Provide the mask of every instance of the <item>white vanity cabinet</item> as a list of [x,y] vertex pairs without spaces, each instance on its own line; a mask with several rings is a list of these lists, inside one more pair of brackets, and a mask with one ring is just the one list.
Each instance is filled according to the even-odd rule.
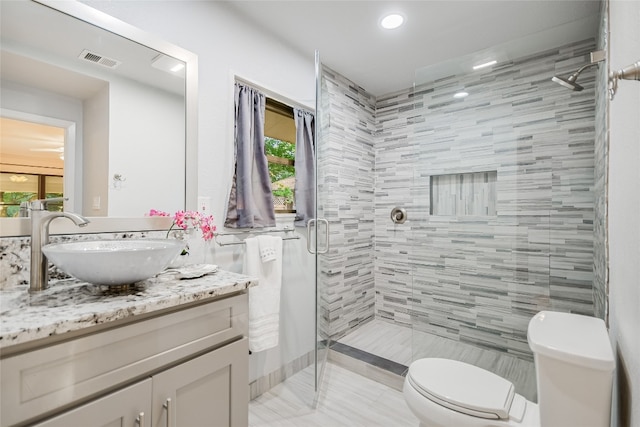
[[151,419],[154,427],[201,426],[248,426],[248,349],[247,338],[211,352],[153,376],[153,394]]
[[148,379],[117,391],[83,405],[43,422],[34,424],[38,427],[65,427],[98,426],[102,427],[131,426],[149,427],[151,423],[149,415],[151,411],[151,402],[152,380]]
[[95,330],[88,328],[69,338],[50,343],[45,338],[34,348],[3,356],[0,362],[1,386],[1,427],[31,425],[53,427],[127,426],[182,427],[226,426],[241,427],[248,425],[248,390],[247,293],[243,292],[168,309],[146,316],[135,316]]

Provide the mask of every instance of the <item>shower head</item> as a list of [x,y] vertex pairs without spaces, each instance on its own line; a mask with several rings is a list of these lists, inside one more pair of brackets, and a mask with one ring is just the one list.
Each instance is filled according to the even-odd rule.
[[557,83],[565,87],[574,91],[582,91],[584,88],[576,82],[578,75],[578,71],[567,78],[556,76],[552,77],[552,81]]
[[590,58],[591,62],[581,67],[567,78],[556,76],[552,76],[552,81],[557,83],[565,87],[574,91],[581,91],[585,88],[577,83],[577,79],[581,72],[588,68],[596,65],[601,62],[605,60],[605,51],[601,50],[601,51],[590,52]]
[[582,91],[584,88],[576,82],[577,79],[581,72],[588,68],[598,64],[598,62],[592,62],[594,63],[587,64],[583,66],[567,78],[556,76],[551,77],[553,81],[561,85],[574,91]]

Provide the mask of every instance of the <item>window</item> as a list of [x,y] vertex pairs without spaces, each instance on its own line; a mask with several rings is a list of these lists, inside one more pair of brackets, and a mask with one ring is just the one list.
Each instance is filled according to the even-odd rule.
[[293,108],[275,100],[267,97],[266,101],[265,124],[265,152],[267,156],[275,213],[284,213],[295,212],[294,205],[295,171],[295,152],[296,130],[293,112]]
[[[63,197],[63,178],[58,176],[1,172],[0,177],[0,217],[15,217],[20,215],[20,206],[21,202],[27,202],[32,200],[57,197]],[[47,205],[47,209],[51,211],[62,211],[63,203],[51,203]]]

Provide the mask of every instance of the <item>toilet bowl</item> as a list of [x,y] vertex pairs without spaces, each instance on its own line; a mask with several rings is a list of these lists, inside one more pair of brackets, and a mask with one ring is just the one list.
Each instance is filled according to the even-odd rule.
[[422,427],[448,427],[533,426],[539,426],[537,405],[527,400],[516,392],[512,383],[486,370],[461,362],[445,359],[427,358],[417,360],[411,364],[404,383],[403,392],[407,404],[420,421]]
[[408,406],[420,421],[421,427],[509,427],[513,426],[548,427],[586,426],[601,427],[609,426],[614,360],[606,328],[603,321],[592,317],[558,312],[542,311],[532,318],[528,328],[528,342],[534,354],[538,395],[538,404],[528,401],[522,396],[516,393],[514,385],[506,379],[478,367],[454,360],[435,358],[418,359],[411,364],[404,383],[403,392]]

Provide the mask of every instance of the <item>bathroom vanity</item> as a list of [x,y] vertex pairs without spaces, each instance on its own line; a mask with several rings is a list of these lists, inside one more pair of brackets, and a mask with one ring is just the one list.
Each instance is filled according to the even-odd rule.
[[213,274],[189,280],[178,280],[169,273],[125,289],[112,289],[71,280],[61,281],[39,294],[29,295],[25,289],[0,294],[1,310],[0,336],[1,426],[98,426],[115,425],[138,426],[248,426],[248,345],[247,341],[248,309],[247,289],[257,284],[257,279],[225,271],[219,271]]

